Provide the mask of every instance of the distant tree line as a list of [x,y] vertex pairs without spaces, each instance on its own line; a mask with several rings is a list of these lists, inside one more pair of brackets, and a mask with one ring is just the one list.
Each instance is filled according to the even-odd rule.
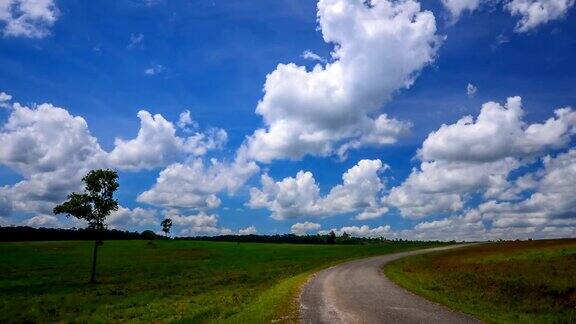
[[93,241],[98,239],[105,240],[140,240],[163,239],[165,238],[151,231],[144,231],[140,233],[136,232],[124,231],[113,229],[105,229],[99,232],[96,230],[88,228],[84,229],[78,229],[74,228],[70,229],[52,228],[36,228],[25,226],[6,226],[0,228],[0,241],[43,241],[66,240],[88,240]]
[[346,238],[328,235],[303,235],[287,234],[265,235],[260,235],[252,234],[250,235],[230,235],[208,236],[180,237],[176,239],[186,240],[203,241],[241,242],[242,243],[252,242],[259,243],[284,243],[307,244],[357,244],[370,241],[380,241],[380,239],[369,239],[348,237]]
[[[150,230],[147,230],[140,233],[113,229],[105,229],[98,232],[88,228],[84,229],[36,228],[25,226],[8,226],[6,227],[0,227],[0,241],[43,241],[66,240],[83,240],[92,241],[97,239],[106,240],[164,240],[169,239],[165,236],[159,235]],[[303,235],[287,234],[265,235],[231,235],[209,236],[179,237],[172,238],[176,240],[209,241],[231,242],[246,243],[250,242],[259,243],[282,243],[305,244],[371,244],[392,241],[404,241],[400,239],[392,240],[384,238],[363,238],[355,237],[345,234],[338,236],[333,236],[329,233],[324,235]]]
[[409,241],[400,239],[392,240],[383,237],[377,238],[367,238],[353,237],[345,233],[340,236],[336,236],[333,232],[322,235],[303,235],[287,234],[265,235],[230,235],[208,236],[180,237],[175,239],[185,240],[202,241],[214,241],[231,242],[246,243],[250,242],[261,243],[281,243],[304,244],[373,244],[394,241]]

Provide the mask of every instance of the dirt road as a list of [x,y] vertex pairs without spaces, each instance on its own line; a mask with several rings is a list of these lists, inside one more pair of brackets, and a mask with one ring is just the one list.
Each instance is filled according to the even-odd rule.
[[382,266],[391,261],[407,256],[454,248],[459,246],[446,247],[413,251],[386,255],[353,261],[335,266],[317,273],[304,287],[300,300],[301,322],[306,323],[480,323],[477,320],[421,298],[401,288],[385,277],[382,271]]

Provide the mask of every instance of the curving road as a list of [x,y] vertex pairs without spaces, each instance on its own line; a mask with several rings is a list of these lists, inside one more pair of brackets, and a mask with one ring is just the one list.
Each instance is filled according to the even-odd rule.
[[462,246],[445,247],[421,250],[385,255],[358,260],[331,267],[316,274],[305,286],[300,297],[300,322],[305,323],[471,323],[479,323],[478,320],[426,300],[411,293],[399,287],[383,275],[382,266],[392,261],[403,257],[436,251],[449,249]]

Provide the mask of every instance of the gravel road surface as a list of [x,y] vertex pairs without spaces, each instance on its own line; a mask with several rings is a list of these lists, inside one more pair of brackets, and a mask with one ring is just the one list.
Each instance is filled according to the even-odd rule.
[[337,265],[315,274],[305,286],[300,297],[300,322],[305,323],[428,323],[481,323],[475,319],[419,297],[401,288],[384,276],[382,269],[384,265],[394,260],[408,256],[455,248],[461,246],[451,246],[447,247],[436,248],[391,254],[363,259]]

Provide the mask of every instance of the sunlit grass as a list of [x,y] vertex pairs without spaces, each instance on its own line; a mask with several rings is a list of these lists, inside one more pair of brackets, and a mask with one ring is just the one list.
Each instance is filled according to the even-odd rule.
[[401,259],[385,267],[385,274],[400,285],[427,298],[490,322],[565,323],[576,323],[576,240],[548,240],[546,241],[531,241],[484,244],[450,251]]
[[54,322],[59,321],[92,322],[129,321],[162,322],[180,321],[189,322],[266,322],[275,319],[294,323],[297,319],[297,310],[294,301],[300,286],[313,271],[347,259],[431,246],[432,244],[400,242],[369,245],[307,245],[174,241],[107,241],[102,247],[98,260],[97,285],[88,284],[90,269],[92,242],[54,242],[0,243],[0,322]]

